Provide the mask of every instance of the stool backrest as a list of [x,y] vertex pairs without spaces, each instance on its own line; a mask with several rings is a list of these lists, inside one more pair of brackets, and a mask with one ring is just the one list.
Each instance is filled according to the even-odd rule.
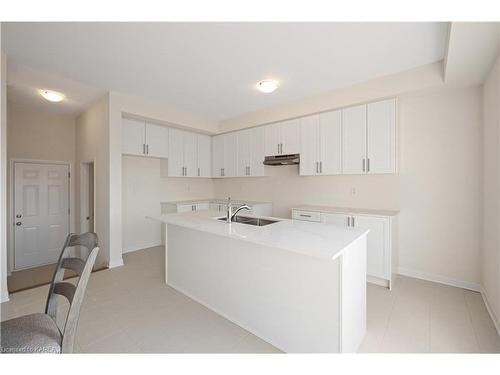
[[[61,350],[62,353],[69,353],[73,352],[73,348],[80,310],[88,281],[99,250],[98,243],[98,236],[94,233],[89,232],[82,234],[69,234],[65,242],[61,252],[49,291],[47,301],[45,313],[49,315],[55,322],[57,315],[57,295],[62,295],[67,299],[70,305],[61,333],[62,337]],[[84,259],[70,255],[70,247],[80,246],[85,247],[88,251],[88,256]],[[78,274],[77,282],[75,284],[63,281],[66,268]]]

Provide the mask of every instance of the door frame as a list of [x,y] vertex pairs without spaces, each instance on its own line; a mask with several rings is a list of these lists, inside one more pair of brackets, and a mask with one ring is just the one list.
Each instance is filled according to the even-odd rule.
[[14,193],[15,187],[14,172],[16,163],[48,164],[67,165],[70,173],[68,191],[68,206],[70,210],[70,215],[68,215],[68,229],[69,233],[74,232],[74,204],[73,193],[74,189],[73,176],[73,161],[42,160],[19,158],[9,158],[8,187],[8,213],[7,224],[8,228],[7,233],[7,254],[8,276],[14,271],[14,222],[13,218],[14,214]]
[[[93,209],[94,216],[93,221],[93,225],[94,233],[96,230],[96,217],[95,213],[96,209],[96,160],[95,159],[91,160],[85,161],[80,162],[79,167],[80,169],[78,185],[79,183],[79,197],[78,197],[80,204],[79,214],[80,218],[79,232],[83,234],[83,229],[86,218],[81,207],[88,206],[88,180],[89,170],[88,165],[91,164],[93,165]],[[86,192],[86,194],[82,193]]]

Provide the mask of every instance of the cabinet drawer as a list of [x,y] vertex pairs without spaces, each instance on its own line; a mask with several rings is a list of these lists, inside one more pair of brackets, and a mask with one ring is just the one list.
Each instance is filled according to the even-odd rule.
[[316,222],[320,222],[321,220],[321,213],[319,212],[311,211],[297,210],[293,210],[292,213],[292,218],[295,220],[309,221]]

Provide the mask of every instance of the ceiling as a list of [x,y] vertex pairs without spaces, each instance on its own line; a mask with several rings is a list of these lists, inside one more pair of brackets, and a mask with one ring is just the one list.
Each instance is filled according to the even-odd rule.
[[[221,120],[286,102],[343,87],[441,60],[445,55],[448,23],[4,23],[2,35],[8,59],[8,100],[22,103],[37,102],[44,106],[36,94],[37,88],[48,88],[62,91],[71,99],[58,105],[50,104],[50,109],[76,114],[105,91],[116,91],[142,97],[216,120]],[[262,94],[255,89],[256,82],[268,78],[278,79],[282,86],[273,94]]]

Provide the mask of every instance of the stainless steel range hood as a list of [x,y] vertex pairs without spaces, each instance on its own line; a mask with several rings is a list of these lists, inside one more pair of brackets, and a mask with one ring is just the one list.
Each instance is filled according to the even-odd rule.
[[300,158],[299,154],[290,154],[286,155],[266,156],[263,162],[264,165],[276,166],[285,165],[298,165],[300,161]]

